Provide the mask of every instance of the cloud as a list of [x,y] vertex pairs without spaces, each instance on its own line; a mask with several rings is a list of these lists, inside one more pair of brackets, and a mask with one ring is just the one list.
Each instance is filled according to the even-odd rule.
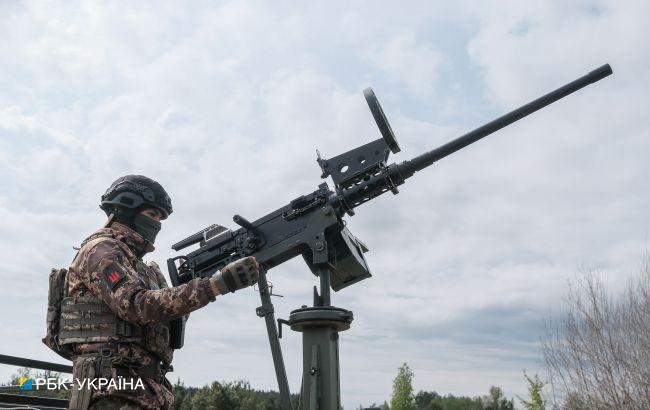
[[425,97],[431,94],[438,78],[439,65],[444,62],[444,57],[426,41],[417,41],[413,32],[405,32],[394,36],[384,43],[376,45],[368,52],[368,59],[381,71],[387,75],[391,80],[400,82],[405,84],[410,92],[417,96]]
[[[405,360],[416,370],[416,388],[459,394],[479,394],[498,384],[510,395],[526,391],[521,368],[536,369],[535,346],[540,318],[561,301],[567,279],[582,265],[602,267],[615,285],[636,268],[647,245],[649,194],[646,189],[649,120],[644,112],[648,83],[648,28],[642,21],[646,3],[520,3],[391,4],[360,3],[343,7],[229,2],[185,8],[164,1],[154,10],[145,4],[11,3],[0,18],[1,56],[0,94],[0,257],[5,263],[1,306],[6,312],[21,306],[21,317],[5,316],[2,329],[12,329],[2,353],[57,360],[41,346],[47,274],[51,266],[65,266],[75,253],[71,249],[105,220],[97,207],[100,195],[120,174],[141,173],[159,180],[171,194],[176,213],[165,223],[152,259],[162,262],[171,255],[169,245],[214,222],[229,226],[235,212],[253,220],[316,188],[320,173],[314,158],[316,147],[328,158],[379,137],[360,90],[373,85],[404,151],[390,158],[398,163],[443,143],[608,61],[616,74],[420,172],[401,187],[399,196],[388,194],[361,207],[347,226],[372,249],[367,255],[374,277],[333,295],[335,303],[356,313],[352,329],[341,334],[342,397],[346,408],[388,399],[396,369]],[[184,349],[177,354],[175,375],[196,386],[211,380],[249,379],[256,388],[276,388],[263,323],[253,313],[259,301],[253,289],[225,297],[192,316]],[[279,317],[308,302],[315,279],[298,258],[271,271],[270,276],[282,298],[274,300]],[[283,341],[291,388],[297,392],[300,378],[300,336],[288,331]]]

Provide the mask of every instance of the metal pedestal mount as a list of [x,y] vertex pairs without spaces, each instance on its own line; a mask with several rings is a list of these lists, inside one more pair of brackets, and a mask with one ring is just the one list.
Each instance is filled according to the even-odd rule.
[[330,305],[330,267],[319,268],[320,288],[320,296],[315,285],[313,290],[314,298],[313,307],[304,306],[291,312],[288,320],[278,318],[276,327],[274,317],[274,309],[270,299],[271,293],[264,268],[260,270],[260,276],[258,281],[262,304],[257,310],[258,316],[265,318],[277,378],[279,386],[282,410],[292,410],[292,407],[282,352],[279,341],[282,336],[282,324],[288,325],[292,330],[302,333],[303,355],[303,368],[299,410],[337,410],[341,408],[340,401],[339,333],[350,328],[354,316],[351,311]]
[[291,312],[287,323],[291,329],[302,333],[303,357],[302,389],[301,394],[301,410],[333,409],[340,410],[340,379],[338,342],[339,336],[338,332],[349,329],[353,318],[352,312],[341,308],[329,306],[316,306],[297,309]]

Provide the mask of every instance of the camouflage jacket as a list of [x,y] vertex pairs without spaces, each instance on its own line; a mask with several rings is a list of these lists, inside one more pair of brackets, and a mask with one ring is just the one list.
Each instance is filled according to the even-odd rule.
[[[78,254],[70,267],[68,275],[68,296],[83,299],[87,297],[97,297],[107,305],[118,317],[130,323],[150,329],[155,326],[159,329],[161,323],[167,328],[167,322],[196,310],[215,300],[215,296],[208,279],[200,278],[194,279],[181,286],[170,288],[157,265],[153,263],[145,264],[140,257],[152,249],[139,233],[121,224],[113,222],[108,228],[100,229],[84,241]],[[154,409],[169,405],[174,401],[171,386],[166,379],[161,382],[143,377],[145,390],[121,391],[103,391],[93,392],[93,397],[108,395],[120,396],[133,401],[143,408]],[[165,367],[172,361],[172,350],[168,349],[162,353],[155,354],[134,343],[118,343],[107,346],[107,343],[80,343],[73,346],[76,354],[96,353],[107,347],[111,348],[128,361],[136,361],[143,365],[162,362]],[[91,240],[98,236],[104,237],[100,240]]]

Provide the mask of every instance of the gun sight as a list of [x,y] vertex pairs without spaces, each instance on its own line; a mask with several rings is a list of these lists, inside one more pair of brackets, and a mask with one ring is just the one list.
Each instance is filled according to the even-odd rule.
[[195,244],[200,243],[202,244],[209,239],[222,233],[228,230],[228,229],[218,224],[214,224],[172,245],[172,249],[176,251],[183,249]]

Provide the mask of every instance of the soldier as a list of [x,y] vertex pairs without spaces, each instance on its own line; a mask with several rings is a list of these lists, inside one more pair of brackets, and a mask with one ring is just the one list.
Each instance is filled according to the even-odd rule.
[[[173,401],[172,387],[164,374],[171,369],[173,349],[179,347],[184,321],[189,313],[206,305],[220,295],[251,285],[257,281],[259,266],[254,257],[247,257],[232,263],[210,278],[197,278],[177,287],[169,288],[158,266],[155,262],[144,263],[142,257],[153,250],[156,236],[161,227],[161,222],[172,213],[171,200],[161,185],[155,181],[141,175],[127,175],[116,180],[101,198],[101,208],[109,216],[105,226],[84,240],[67,273],[62,299],[57,344],[73,361],[73,386],[70,409],[154,409],[167,408]],[[80,387],[77,380],[104,378],[124,382],[92,389]]]

